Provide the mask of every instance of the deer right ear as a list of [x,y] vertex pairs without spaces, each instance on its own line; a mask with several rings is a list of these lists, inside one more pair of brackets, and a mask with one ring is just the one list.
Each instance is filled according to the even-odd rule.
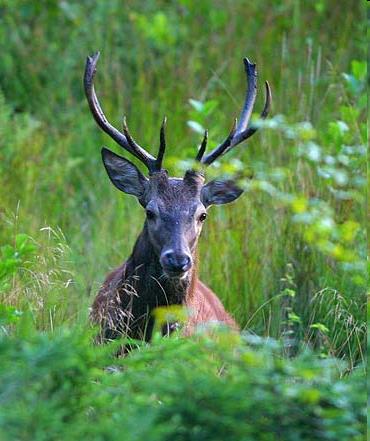
[[109,178],[116,188],[128,194],[134,195],[140,199],[144,195],[148,180],[138,169],[133,163],[105,148],[102,148],[101,155],[102,153],[102,159]]
[[229,203],[233,201],[239,197],[244,191],[236,185],[233,180],[222,180],[216,179],[211,181],[204,185],[201,191],[201,200],[206,208],[211,205],[220,205]]

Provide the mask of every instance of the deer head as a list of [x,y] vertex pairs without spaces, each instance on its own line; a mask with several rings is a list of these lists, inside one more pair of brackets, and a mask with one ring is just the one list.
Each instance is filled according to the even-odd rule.
[[[166,146],[165,135],[166,118],[164,119],[160,131],[160,140],[158,154],[156,158],[139,146],[129,133],[125,118],[123,122],[123,132],[119,131],[109,123],[104,114],[95,93],[93,82],[99,53],[87,58],[84,79],[85,93],[93,116],[98,125],[123,148],[142,162],[148,168],[148,177],[145,177],[133,163],[105,148],[102,149],[102,159],[108,175],[114,186],[124,192],[135,196],[146,211],[145,227],[152,246],[166,275],[170,277],[183,278],[192,267],[196,245],[210,206],[224,204],[234,201],[242,194],[242,190],[231,180],[216,179],[206,183],[203,172],[188,169],[183,178],[170,177],[162,165]],[[207,130],[195,159],[205,167],[254,134],[258,128],[249,125],[257,91],[257,79],[256,66],[245,57],[244,64],[248,83],[245,101],[239,121],[235,120],[231,131],[225,140],[213,150],[205,155],[208,136]],[[271,91],[266,81],[266,96],[264,108],[260,118],[265,118],[268,114],[271,102]]]

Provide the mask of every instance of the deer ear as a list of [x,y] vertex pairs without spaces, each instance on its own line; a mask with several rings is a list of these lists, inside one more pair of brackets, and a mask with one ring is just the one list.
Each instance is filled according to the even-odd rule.
[[201,193],[201,200],[205,207],[212,205],[220,205],[232,202],[240,196],[244,192],[231,180],[213,180],[208,183],[202,188]]
[[140,199],[144,194],[148,180],[138,169],[133,163],[105,148],[102,148],[101,155],[102,153],[102,159],[109,178],[116,188],[128,194],[134,195]]

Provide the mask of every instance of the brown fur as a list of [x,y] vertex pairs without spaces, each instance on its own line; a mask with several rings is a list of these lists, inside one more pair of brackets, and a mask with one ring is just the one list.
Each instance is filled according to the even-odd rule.
[[[226,311],[216,294],[198,279],[195,264],[187,280],[177,287],[178,291],[174,290],[177,281],[159,281],[154,275],[151,281],[155,284],[152,293],[142,287],[140,275],[145,276],[145,267],[138,265],[132,272],[132,255],[124,264],[113,271],[108,275],[92,306],[90,317],[93,323],[99,325],[101,332],[99,336],[99,342],[116,338],[122,335],[137,339],[150,340],[153,326],[152,312],[155,307],[177,304],[186,307],[189,313],[189,318],[184,327],[184,335],[192,335],[200,325],[217,322],[225,324],[234,330],[239,330],[238,326],[234,320]],[[149,295],[152,301],[147,300]]]

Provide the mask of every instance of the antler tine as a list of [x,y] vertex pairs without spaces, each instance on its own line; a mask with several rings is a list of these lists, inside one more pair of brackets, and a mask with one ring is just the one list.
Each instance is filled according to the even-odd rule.
[[[209,165],[222,155],[229,151],[234,147],[251,136],[257,131],[257,127],[248,127],[257,94],[257,77],[256,64],[250,62],[248,58],[244,58],[243,61],[247,79],[247,90],[244,105],[241,113],[239,122],[226,139],[210,153],[203,158],[201,162],[206,165]],[[266,90],[266,96],[264,108],[261,114],[261,118],[265,119],[269,112],[271,104],[271,91],[267,80],[265,84]]]
[[268,81],[265,81],[265,104],[263,110],[260,115],[260,117],[264,119],[267,117],[270,110],[271,109],[272,97],[271,89]]
[[86,96],[90,109],[95,120],[99,127],[118,143],[118,144],[145,164],[149,171],[152,171],[155,163],[156,159],[135,142],[129,134],[128,138],[109,123],[101,107],[96,95],[93,82],[96,71],[96,66],[101,52],[97,52],[93,55],[87,57],[84,76],[84,87]]
[[126,116],[124,116],[123,119],[123,123],[122,123],[124,135],[126,139],[127,143],[132,150],[133,151],[137,152],[140,147],[135,141],[132,137],[130,133],[128,128]]
[[165,152],[166,146],[165,131],[167,122],[167,118],[168,117],[164,116],[161,126],[160,131],[160,143],[157,157],[156,162],[156,171],[157,171],[161,170],[162,166],[163,159]]
[[228,136],[223,142],[205,157],[201,161],[204,165],[209,165],[216,160],[219,156],[223,155],[228,148],[229,148],[234,137],[237,129],[237,118],[235,118],[232,127]]
[[203,139],[197,154],[195,160],[199,162],[201,162],[202,159],[205,152],[208,140],[208,130],[205,130]]

